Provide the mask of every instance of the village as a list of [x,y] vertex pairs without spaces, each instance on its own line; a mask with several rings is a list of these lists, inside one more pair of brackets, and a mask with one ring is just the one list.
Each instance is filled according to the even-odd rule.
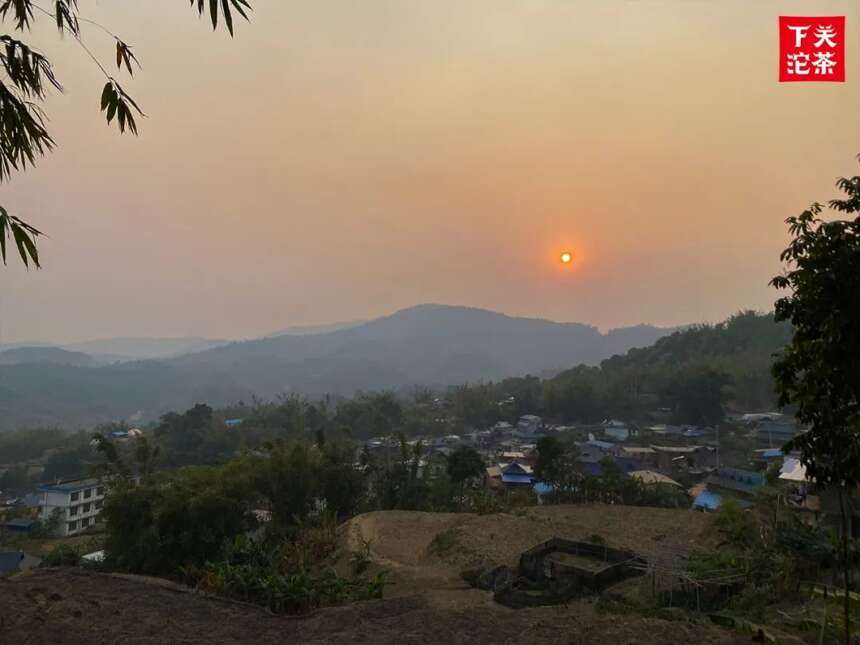
[[[645,426],[612,419],[593,425],[558,425],[544,422],[541,417],[531,414],[521,416],[515,424],[501,421],[486,429],[435,437],[413,437],[406,443],[413,448],[420,443],[425,447],[425,456],[421,461],[421,471],[459,447],[466,446],[477,450],[487,464],[483,485],[494,491],[527,491],[533,493],[538,501],[553,490],[534,475],[534,468],[538,459],[537,442],[543,437],[556,437],[570,442],[577,448],[576,470],[584,476],[600,476],[607,463],[614,464],[623,475],[647,485],[676,487],[689,493],[692,508],[705,511],[717,510],[724,499],[732,499],[747,507],[756,489],[764,484],[768,472],[774,472],[790,503],[813,512],[820,511],[820,501],[796,453],[785,454],[781,447],[802,431],[790,416],[773,413],[741,413],[728,416],[722,428],[657,423]],[[364,442],[364,448],[373,455],[397,458],[402,452],[397,437],[375,437]]]

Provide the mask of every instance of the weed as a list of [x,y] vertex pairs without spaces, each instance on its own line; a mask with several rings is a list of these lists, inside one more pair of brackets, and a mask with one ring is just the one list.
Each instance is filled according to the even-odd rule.
[[429,550],[436,555],[442,557],[448,555],[459,545],[460,535],[460,530],[456,528],[452,528],[441,532],[435,536],[429,546]]

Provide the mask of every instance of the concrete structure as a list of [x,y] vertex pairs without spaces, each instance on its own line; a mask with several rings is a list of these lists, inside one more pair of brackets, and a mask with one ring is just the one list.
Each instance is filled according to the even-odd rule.
[[40,505],[40,518],[44,521],[49,521],[55,512],[60,515],[61,523],[57,533],[62,536],[75,535],[95,524],[103,506],[104,494],[104,485],[97,479],[83,479],[39,486],[38,490],[41,496]]
[[515,608],[563,603],[577,596],[592,593],[600,593],[617,582],[631,576],[641,574],[645,564],[635,553],[606,546],[557,538],[553,538],[530,549],[521,555],[516,575],[501,575],[497,568],[494,577],[494,599],[501,604]]

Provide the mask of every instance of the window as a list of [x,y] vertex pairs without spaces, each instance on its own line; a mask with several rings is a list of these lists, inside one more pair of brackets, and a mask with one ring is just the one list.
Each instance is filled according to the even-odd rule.
[[93,491],[95,489],[86,489],[84,492],[84,498],[87,499],[88,499],[92,497]]
[[99,500],[95,502],[94,505],[96,509],[101,509],[103,506],[103,501],[101,500]]
[[93,504],[87,503],[83,505],[83,508],[82,512],[85,513],[89,513],[91,509],[92,505]]
[[68,523],[68,531],[71,532],[77,530],[78,521],[73,521]]
[[90,518],[85,518],[81,520],[81,528],[85,528],[89,526],[90,522]]
[[73,506],[69,508],[69,516],[75,516],[78,514],[80,507],[78,506]]
[[104,487],[101,487],[101,486],[97,488],[96,495],[100,497],[104,495]]
[[72,493],[71,494],[71,501],[74,502],[79,500],[80,498],[80,492],[74,492]]

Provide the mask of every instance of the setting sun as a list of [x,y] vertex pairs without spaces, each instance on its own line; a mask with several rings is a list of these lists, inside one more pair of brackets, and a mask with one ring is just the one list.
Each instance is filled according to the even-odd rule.
[[560,257],[561,262],[564,264],[569,264],[572,260],[572,254],[569,252],[563,252]]

